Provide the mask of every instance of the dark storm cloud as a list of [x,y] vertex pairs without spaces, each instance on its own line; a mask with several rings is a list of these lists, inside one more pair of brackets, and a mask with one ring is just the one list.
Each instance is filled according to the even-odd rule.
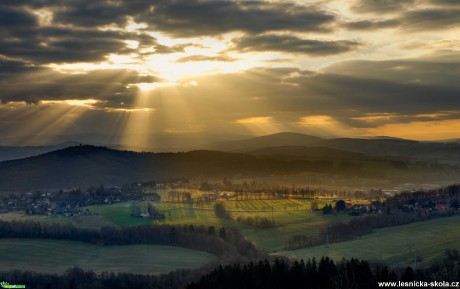
[[233,31],[241,31],[253,34],[269,31],[281,31],[285,30],[298,31],[328,31],[328,25],[335,21],[335,15],[313,6],[301,6],[291,3],[255,1],[225,1],[203,0],[161,0],[154,3],[153,8],[140,15],[136,19],[146,22],[158,29],[177,36],[217,35]]
[[402,28],[407,30],[414,31],[441,30],[441,29],[458,28],[460,21],[460,9],[427,9],[410,11],[405,13],[401,16]]
[[9,57],[19,58],[39,63],[81,62],[102,60],[104,56],[110,53],[122,52],[129,52],[121,34],[117,32],[90,30],[73,30],[65,28],[46,28],[36,29],[32,28],[27,36],[22,37],[19,39],[11,37],[3,40],[0,49],[0,53]]
[[[16,58],[40,64],[68,62],[66,63],[81,62],[101,61],[111,53],[123,54],[137,51],[127,47],[125,40],[134,40],[139,42],[139,48],[154,48],[156,54],[183,52],[185,48],[194,44],[180,44],[172,46],[162,45],[153,37],[143,32],[128,32],[109,30],[101,30],[96,26],[115,23],[123,27],[126,23],[126,12],[141,13],[145,10],[133,11],[122,5],[117,6],[107,1],[99,1],[92,3],[87,3],[83,1],[68,1],[64,3],[56,1],[32,1],[28,2],[14,1],[0,4],[0,37],[2,41],[0,48],[0,54],[10,58]],[[53,26],[41,26],[36,16],[32,14],[33,8],[39,9],[46,8],[53,11]],[[130,6],[136,5],[130,2]]]
[[398,27],[401,23],[397,20],[389,19],[391,20],[364,20],[348,22],[342,24],[342,26],[350,30],[369,30],[373,31],[379,29],[391,28]]
[[8,77],[14,75],[16,75],[22,73],[29,73],[34,72],[40,70],[40,68],[34,66],[26,63],[24,62],[6,59],[0,58],[0,76],[3,77]]
[[203,0],[176,0],[142,1],[125,0],[115,1],[95,1],[91,2],[75,0],[62,2],[53,0],[45,0],[41,1],[19,1],[15,2],[9,1],[5,4],[20,7],[26,6],[40,8],[51,8],[54,12],[53,20],[55,24],[63,24],[78,27],[96,27],[115,24],[121,27],[125,26],[129,17],[138,22],[144,22],[149,24],[151,29],[160,30],[178,36],[218,35],[224,33],[234,31],[243,31],[249,33],[259,33],[269,31],[281,31],[285,30],[298,31],[327,31],[329,25],[335,21],[335,15],[315,6],[303,6],[292,3],[257,1],[225,1]]
[[121,54],[125,53],[136,52],[134,49],[129,49],[124,41],[127,40],[132,40],[139,41],[139,48],[155,48],[155,53],[164,53],[183,52],[185,47],[190,46],[190,44],[183,44],[170,47],[159,44],[156,39],[144,33],[135,33],[107,30],[103,31],[96,28],[84,27],[40,26],[35,16],[18,8],[14,8],[0,5],[0,36],[2,39],[2,44],[0,47],[0,54],[12,58],[18,58],[40,64],[69,62],[67,63],[80,62],[101,61],[111,53],[116,53]]
[[356,49],[361,44],[358,42],[345,40],[329,41],[302,39],[294,36],[286,35],[260,35],[256,36],[246,36],[233,40],[236,45],[236,49],[244,52],[251,51],[276,51],[289,53],[304,54],[316,56],[322,56],[342,53]]
[[410,6],[416,2],[415,0],[359,0],[357,4],[351,8],[353,11],[361,13],[393,13],[398,12]]
[[35,26],[38,24],[37,19],[32,15],[18,8],[4,6],[0,4],[0,27],[9,27],[15,29],[27,28]]
[[57,23],[66,24],[70,24],[82,27],[94,27],[115,24],[123,27],[127,22],[126,11],[125,7],[117,5],[108,1],[71,1],[65,4],[65,9],[55,14],[54,21]]
[[[0,7],[0,36],[2,40],[0,54],[12,58],[17,58],[43,64],[49,63],[102,61],[110,53],[122,54],[135,51],[128,49],[124,40],[138,40],[141,48],[155,47],[155,53],[167,53],[182,52],[190,44],[182,44],[171,47],[162,45],[145,33],[133,33],[99,29],[102,25],[112,25],[122,28],[126,25],[129,18],[148,23],[150,30],[158,30],[178,36],[217,35],[233,31],[241,31],[252,34],[270,31],[326,31],[335,20],[335,15],[313,6],[302,6],[291,3],[252,1],[237,2],[233,1],[189,0],[165,0],[149,3],[145,1],[99,1],[91,2],[75,0],[65,2],[54,0],[34,0],[30,1],[4,1]],[[303,43],[286,40],[294,45],[293,50],[304,48],[312,54],[318,54],[317,50],[322,43],[326,55],[350,49],[351,42],[324,43],[317,42]],[[52,26],[40,26],[38,19],[32,12],[39,9],[46,9],[52,12]],[[286,50],[286,47],[278,49]]]
[[[460,22],[460,1],[456,0],[412,0],[408,1],[392,0],[360,0],[357,5],[352,7],[352,11],[369,13],[370,12],[378,14],[385,13],[391,13],[400,14],[397,18],[390,20],[386,20],[378,22],[368,21],[351,22],[344,25],[348,28],[357,30],[362,29],[375,29],[398,26],[399,23],[402,29],[410,31],[416,31],[439,30],[453,28],[457,27]],[[431,4],[429,8],[420,9],[418,4]]]
[[95,99],[104,103],[105,107],[116,107],[120,106],[130,107],[138,90],[136,86],[129,85],[142,82],[153,82],[159,80],[152,76],[141,76],[136,71],[118,69],[96,70],[81,74],[65,74],[53,71],[49,69],[39,69],[38,71],[34,69],[22,74],[13,74],[5,75],[0,81],[0,99],[2,103],[13,102],[39,103],[43,100],[89,99]]

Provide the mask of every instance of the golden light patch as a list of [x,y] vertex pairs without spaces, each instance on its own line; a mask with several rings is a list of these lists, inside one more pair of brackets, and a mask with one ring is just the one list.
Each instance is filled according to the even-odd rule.
[[305,126],[306,126],[327,125],[336,123],[336,122],[332,117],[325,115],[313,115],[309,116],[305,116],[300,118],[298,124],[298,125]]
[[[138,55],[133,53],[128,55],[110,54],[108,57],[109,62],[115,64],[137,64],[138,60],[137,61],[136,57]],[[134,45],[133,43],[130,45]]]
[[245,118],[236,120],[235,123],[240,124],[264,124],[268,123],[272,121],[272,117],[248,117],[250,118]]
[[430,121],[418,121],[406,123],[400,123],[386,124],[375,128],[357,129],[365,136],[374,136],[385,135],[395,137],[418,140],[438,140],[454,138],[458,138],[460,130],[460,119],[456,119],[452,120]]
[[438,112],[440,113],[423,114],[417,114],[413,117],[424,118],[432,118],[434,119],[446,116],[453,114],[457,114],[459,112]]
[[106,111],[111,112],[151,112],[155,110],[156,109],[150,108],[107,108]]
[[268,116],[264,116],[262,117],[252,117],[240,119],[236,120],[234,123],[241,125],[250,133],[253,135],[265,135],[283,131],[286,129],[283,125],[275,121],[272,117]]
[[52,11],[48,9],[30,9],[30,12],[33,14],[37,17],[38,23],[41,27],[50,26],[52,25],[53,20],[53,16],[54,16]]
[[64,104],[72,106],[80,106],[91,107],[100,101],[93,99],[85,99],[81,100],[75,99],[69,99],[67,100],[44,100],[40,103],[45,104]]
[[9,102],[5,103],[0,103],[0,109],[14,110],[15,109],[26,107],[28,105],[24,102]]
[[131,40],[127,40],[123,41],[125,42],[128,48],[133,49],[137,49],[139,46],[139,41]]
[[140,83],[134,84],[143,92],[147,92],[152,91],[156,89],[161,87],[174,86],[175,84],[176,83],[168,82],[157,82],[153,83]]
[[126,24],[125,30],[129,32],[134,32],[138,30],[147,28],[149,26],[145,23],[136,23],[133,19],[132,17],[128,17],[127,26]]
[[168,127],[163,129],[164,134],[165,133],[172,134],[177,134],[188,133],[199,132],[203,130],[204,128],[204,127],[200,125],[194,125],[196,126],[189,125],[191,126],[177,127]]
[[358,117],[354,117],[350,119],[361,121],[370,122],[385,120],[389,120],[397,116],[396,114],[386,113],[383,113],[379,114],[366,114],[366,116]]

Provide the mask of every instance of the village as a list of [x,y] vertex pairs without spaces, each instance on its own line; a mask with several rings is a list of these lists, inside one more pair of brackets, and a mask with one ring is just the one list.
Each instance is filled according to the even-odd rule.
[[87,206],[101,204],[111,204],[131,201],[146,200],[158,201],[161,198],[156,194],[145,195],[146,190],[156,186],[153,182],[148,183],[134,183],[116,187],[106,188],[103,186],[88,188],[85,192],[78,188],[66,190],[60,190],[52,192],[42,192],[38,191],[34,192],[12,193],[0,195],[0,213],[15,212],[20,212],[31,215],[50,215],[73,216],[82,216],[91,215],[95,214],[85,207]]
[[[458,200],[449,198],[445,195],[411,192],[402,193],[386,197],[381,191],[373,190],[368,193],[360,192],[347,193],[339,192],[334,194],[306,188],[297,188],[293,189],[281,188],[266,190],[259,188],[252,189],[233,187],[229,190],[225,190],[217,185],[209,185],[194,189],[192,194],[188,189],[192,188],[187,181],[182,182],[177,180],[164,183],[148,182],[139,182],[106,188],[102,185],[91,187],[85,190],[78,188],[63,190],[40,192],[5,193],[0,196],[0,213],[17,212],[33,215],[85,216],[95,214],[85,207],[93,205],[112,204],[127,202],[133,202],[131,216],[161,220],[165,218],[164,214],[149,205],[149,202],[159,202],[161,198],[157,191],[163,191],[163,202],[170,203],[184,203],[191,204],[197,208],[207,207],[206,204],[218,202],[237,202],[247,200],[305,199],[311,200],[310,211],[320,211],[324,214],[348,214],[352,216],[357,216],[370,214],[423,213],[438,211],[457,210],[459,206]],[[321,203],[325,205],[317,205]]]

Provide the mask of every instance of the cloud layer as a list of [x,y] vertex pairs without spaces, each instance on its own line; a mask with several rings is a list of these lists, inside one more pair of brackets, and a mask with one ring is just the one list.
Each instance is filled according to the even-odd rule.
[[309,132],[305,120],[328,120],[313,126],[347,132],[381,127],[391,124],[408,124],[415,122],[458,121],[460,113],[460,88],[458,80],[460,73],[460,43],[457,36],[460,19],[460,2],[455,0],[418,0],[402,1],[390,0],[318,1],[308,4],[281,1],[187,0],[108,0],[91,2],[80,0],[4,0],[0,5],[0,111],[7,111],[9,127],[2,127],[3,134],[20,130],[28,121],[15,121],[13,110],[21,111],[33,122],[31,116],[43,115],[44,108],[69,114],[70,107],[79,105],[80,117],[74,116],[73,129],[80,131],[106,130],[119,115],[119,126],[136,130],[136,125],[130,126],[123,122],[142,122],[138,116],[144,114],[152,130],[170,133],[217,130],[230,133],[261,133],[285,130]]

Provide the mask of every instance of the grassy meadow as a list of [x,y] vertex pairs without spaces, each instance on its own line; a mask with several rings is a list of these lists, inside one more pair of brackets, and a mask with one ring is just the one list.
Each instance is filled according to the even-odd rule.
[[116,226],[114,223],[103,216],[99,215],[83,216],[74,216],[70,217],[66,216],[59,216],[37,215],[28,215],[24,213],[13,212],[6,213],[0,214],[0,220],[5,221],[22,221],[20,222],[30,221],[48,223],[67,224],[71,224],[77,227],[92,228],[97,229],[106,226]]
[[205,252],[170,246],[146,245],[101,246],[75,241],[35,239],[9,239],[0,239],[0,270],[9,270],[13,269],[30,270],[41,272],[63,273],[69,267],[78,266],[87,270],[92,270],[96,272],[108,271],[115,272],[125,272],[149,274],[166,273],[181,268],[197,268],[216,260],[216,257]]
[[[0,214],[0,220],[31,220],[52,223],[71,223],[77,226],[93,228],[105,226],[127,226],[145,224],[188,224],[221,227],[234,227],[240,230],[246,238],[265,251],[295,258],[304,258],[327,256],[337,259],[353,257],[384,262],[392,266],[415,266],[414,257],[419,256],[418,265],[423,265],[442,255],[443,251],[448,248],[458,248],[460,237],[457,233],[457,226],[460,222],[460,216],[439,219],[406,225],[375,230],[372,234],[366,235],[359,239],[347,242],[292,251],[284,251],[286,241],[293,235],[315,235],[328,225],[349,220],[354,217],[345,214],[333,215],[324,215],[320,212],[312,211],[312,204],[320,208],[327,203],[333,203],[333,199],[298,200],[290,199],[278,199],[274,200],[261,200],[225,201],[226,210],[232,215],[230,220],[216,218],[214,210],[214,202],[192,203],[153,203],[156,208],[165,215],[165,220],[155,221],[151,219],[131,217],[131,203],[121,203],[106,205],[96,205],[87,207],[98,215],[79,217],[33,216],[17,213]],[[106,253],[113,249],[96,247],[92,245],[75,242],[62,241],[62,250],[71,243],[69,250],[77,250],[83,246],[88,246],[88,254],[85,260],[95,260],[96,264],[88,261],[75,261],[79,265],[97,270],[104,267],[104,260],[110,259]],[[264,229],[252,227],[236,221],[237,217],[260,217],[275,221],[276,227]],[[136,272],[145,272],[142,265],[137,266],[135,260],[127,256],[131,246],[112,248],[128,261],[122,269],[113,268],[113,270]],[[145,258],[141,255],[142,262],[149,258],[150,247],[139,246],[141,252],[146,252]],[[198,266],[207,263],[198,258],[189,257],[190,262]],[[24,240],[31,248],[36,241],[38,247],[44,244],[40,241]],[[366,200],[354,200],[353,203],[364,203]],[[170,268],[175,268],[175,262],[172,258]],[[169,251],[172,256],[177,256],[178,252]],[[51,259],[47,264],[58,264]],[[160,266],[158,262],[154,262],[151,266]],[[73,251],[67,255],[79,255]],[[168,252],[163,248],[157,252]],[[11,246],[13,252],[17,249]],[[199,255],[203,252],[194,252]],[[5,266],[4,261],[0,266]],[[132,256],[138,256],[131,252]]]
[[353,258],[381,261],[391,266],[410,266],[415,267],[415,256],[417,256],[417,266],[427,265],[435,259],[440,257],[447,248],[454,248],[459,249],[460,239],[458,232],[458,227],[460,223],[460,216],[442,218],[400,226],[377,229],[373,233],[352,241],[319,246],[300,250],[280,252],[278,254],[298,259],[319,258],[322,256],[328,256],[336,260],[343,258]]

